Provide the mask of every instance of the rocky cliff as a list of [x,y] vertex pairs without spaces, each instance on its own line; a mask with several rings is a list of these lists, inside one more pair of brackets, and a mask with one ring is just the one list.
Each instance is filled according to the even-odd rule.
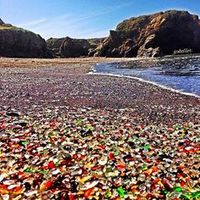
[[64,37],[66,38],[51,38],[46,41],[47,43],[48,48],[51,50],[55,58],[56,57],[78,57],[89,56],[93,56],[97,47],[104,38],[84,39],[75,39],[68,37]]
[[69,37],[66,37],[62,43],[60,47],[60,52],[61,57],[76,57],[87,56],[89,51],[90,45],[88,41],[84,39],[73,39]]
[[0,25],[3,25],[4,23],[0,18]]
[[9,24],[5,24],[0,18],[0,56],[11,57],[49,57],[51,56],[48,50],[47,49],[45,40],[41,38],[42,37],[38,35],[29,31],[16,27]]
[[200,52],[200,21],[196,15],[193,15],[186,11],[182,11],[170,10],[171,11],[162,12],[151,15],[147,15],[129,19],[124,21],[118,25],[115,31],[110,31],[110,36],[103,41],[95,50],[95,56],[120,57],[153,57],[165,55],[170,55],[174,53],[183,49],[188,49],[189,52],[198,53]]
[[54,57],[71,57],[94,56],[119,57],[152,57],[175,54],[186,53],[200,53],[200,21],[197,15],[193,15],[186,11],[169,10],[171,11],[161,12],[154,14],[131,18],[120,23],[115,30],[110,31],[109,37],[100,39],[73,39],[68,37],[62,38],[51,38],[45,42],[39,35],[33,33],[5,23],[0,18],[0,56],[19,57],[50,57],[51,55],[48,50],[49,47]]
[[50,49],[53,54],[54,57],[59,57],[60,55],[60,48],[62,44],[65,39],[66,38],[50,38],[47,40],[46,41],[48,49]]

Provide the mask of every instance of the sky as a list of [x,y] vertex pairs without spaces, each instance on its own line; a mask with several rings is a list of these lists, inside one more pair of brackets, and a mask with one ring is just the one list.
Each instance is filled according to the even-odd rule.
[[110,30],[114,30],[117,24],[125,19],[136,16],[172,9],[187,10],[195,14],[200,15],[200,0],[0,0],[0,17],[3,21],[32,31],[39,34],[46,39],[53,37],[59,38],[68,36],[74,38],[85,38],[104,37],[108,35]]

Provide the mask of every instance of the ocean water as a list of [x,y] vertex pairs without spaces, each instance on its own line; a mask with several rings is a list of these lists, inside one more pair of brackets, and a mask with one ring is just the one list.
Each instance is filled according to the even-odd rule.
[[200,56],[186,56],[182,57],[172,57],[153,59],[147,59],[131,60],[124,63],[104,63],[95,65],[92,73],[101,74],[120,76],[125,76],[138,78],[138,79],[154,83],[158,85],[173,89],[183,93],[188,93],[192,95],[200,96]]

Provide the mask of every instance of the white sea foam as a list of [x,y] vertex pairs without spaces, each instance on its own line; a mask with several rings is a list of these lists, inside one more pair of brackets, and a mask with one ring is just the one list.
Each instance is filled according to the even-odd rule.
[[132,76],[124,75],[120,75],[109,73],[96,73],[95,70],[90,72],[87,74],[94,75],[109,76],[121,78],[129,78],[140,81],[141,82],[148,83],[166,90],[170,90],[169,91],[185,95],[190,96],[197,97],[195,98],[200,98],[200,96],[196,94],[184,92],[179,90],[175,89],[159,84],[158,83],[146,80],[144,80],[144,79]]

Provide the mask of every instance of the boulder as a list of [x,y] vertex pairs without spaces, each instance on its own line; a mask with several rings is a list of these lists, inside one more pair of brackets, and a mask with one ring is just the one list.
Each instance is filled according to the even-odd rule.
[[188,49],[194,53],[200,53],[200,21],[197,15],[193,15],[186,11],[182,11],[170,10],[170,11],[155,13],[157,14],[147,15],[138,17],[134,17],[124,21],[118,25],[115,31],[111,31],[109,37],[104,40],[96,49],[94,54],[95,56],[118,57],[154,57],[166,55],[170,55],[177,51],[181,52],[181,50]]
[[1,19],[0,22],[0,56],[11,57],[27,57],[34,58],[32,57],[38,58],[49,57],[51,56],[48,50],[47,49],[45,40],[41,37],[41,36],[29,31],[13,26],[9,24],[5,24]]

